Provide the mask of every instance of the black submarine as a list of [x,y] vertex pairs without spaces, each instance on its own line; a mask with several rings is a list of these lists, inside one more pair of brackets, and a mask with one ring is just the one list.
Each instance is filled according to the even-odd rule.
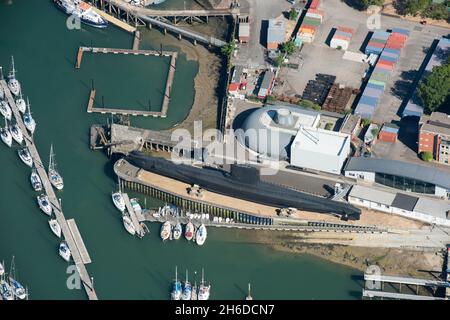
[[360,220],[361,210],[347,203],[335,201],[328,199],[308,194],[298,191],[262,181],[260,179],[259,169],[254,167],[242,165],[231,165],[230,172],[209,167],[200,168],[183,164],[175,164],[174,162],[161,158],[149,156],[137,151],[133,151],[125,159],[135,166],[150,172],[178,180],[191,185],[195,184],[209,191],[270,206],[282,208],[287,208],[291,207],[306,211],[332,214],[339,217],[343,220]]

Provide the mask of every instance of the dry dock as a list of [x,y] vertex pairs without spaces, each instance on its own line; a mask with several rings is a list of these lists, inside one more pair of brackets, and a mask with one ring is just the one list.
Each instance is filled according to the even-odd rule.
[[90,277],[85,264],[90,263],[91,261],[83,241],[74,221],[70,222],[66,220],[59,202],[42,162],[36,146],[34,143],[33,139],[29,134],[23,122],[22,117],[15,103],[15,101],[7,85],[6,81],[0,79],[0,84],[5,94],[5,98],[10,106],[16,121],[23,134],[26,145],[30,153],[46,193],[52,206],[57,220],[62,230],[62,233],[71,253],[87,295],[90,300],[96,300],[98,299]]

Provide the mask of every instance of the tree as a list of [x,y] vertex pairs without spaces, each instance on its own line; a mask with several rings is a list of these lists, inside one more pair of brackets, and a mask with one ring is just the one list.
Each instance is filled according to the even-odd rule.
[[298,16],[298,12],[293,8],[292,7],[289,13],[289,19],[292,20],[296,20]]
[[384,1],[382,0],[354,0],[352,1],[345,1],[350,5],[355,8],[360,10],[364,10],[368,9],[369,6],[373,5],[380,6],[382,5]]
[[282,52],[287,54],[289,56],[293,54],[295,50],[295,44],[293,40],[286,42],[282,44],[281,49]]
[[419,13],[423,12],[430,4],[430,0],[410,0],[405,3],[405,13],[411,15],[415,16]]
[[433,160],[433,156],[431,152],[427,151],[423,152],[422,151],[420,155],[422,160],[427,162],[431,162]]
[[227,57],[230,58],[233,53],[235,49],[235,43],[233,42],[229,42],[231,43],[228,43],[221,48],[221,53]]
[[371,120],[369,119],[365,119],[367,118],[361,120],[361,125],[364,127],[366,127],[370,125],[371,124]]
[[431,73],[426,76],[424,81],[419,85],[418,90],[418,94],[424,104],[426,113],[430,113],[435,111],[439,109],[450,97],[450,56],[446,63],[440,66],[437,66],[433,68]]
[[285,58],[284,55],[285,54],[281,54],[279,55],[275,58],[274,63],[276,67],[281,67],[283,63]]
[[321,109],[320,105],[314,103],[308,100],[302,100],[298,102],[298,105],[309,109],[318,110],[316,111],[321,110]]

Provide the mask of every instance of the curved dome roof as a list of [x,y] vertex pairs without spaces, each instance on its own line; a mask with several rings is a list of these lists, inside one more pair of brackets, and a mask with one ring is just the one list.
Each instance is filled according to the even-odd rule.
[[315,127],[319,121],[320,115],[314,111],[303,109],[300,107],[280,105],[267,105],[252,112],[244,121],[240,129],[236,130],[236,136],[239,142],[259,154],[269,157],[282,160],[289,158],[289,152],[292,141],[299,130],[300,126]]

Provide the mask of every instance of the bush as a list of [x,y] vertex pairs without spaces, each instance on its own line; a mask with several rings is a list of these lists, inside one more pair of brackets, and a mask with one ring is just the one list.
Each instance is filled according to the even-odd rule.
[[366,127],[370,125],[371,124],[371,120],[369,119],[362,119],[361,121],[361,125],[364,127]]
[[298,16],[298,12],[293,8],[292,8],[289,13],[289,19],[292,20],[296,20]]
[[298,102],[298,105],[309,109],[318,110],[316,111],[321,110],[321,109],[320,105],[314,103],[308,100],[302,100]]
[[333,123],[326,123],[325,128],[325,130],[332,130],[333,126]]
[[293,54],[295,51],[295,44],[293,40],[286,42],[282,44],[281,49],[281,51],[289,56]]
[[283,65],[284,59],[285,59],[284,54],[281,54],[275,58],[274,63],[276,67],[281,67]]
[[422,160],[427,162],[431,162],[433,160],[433,156],[431,152],[427,151],[423,152],[422,151],[420,155]]

